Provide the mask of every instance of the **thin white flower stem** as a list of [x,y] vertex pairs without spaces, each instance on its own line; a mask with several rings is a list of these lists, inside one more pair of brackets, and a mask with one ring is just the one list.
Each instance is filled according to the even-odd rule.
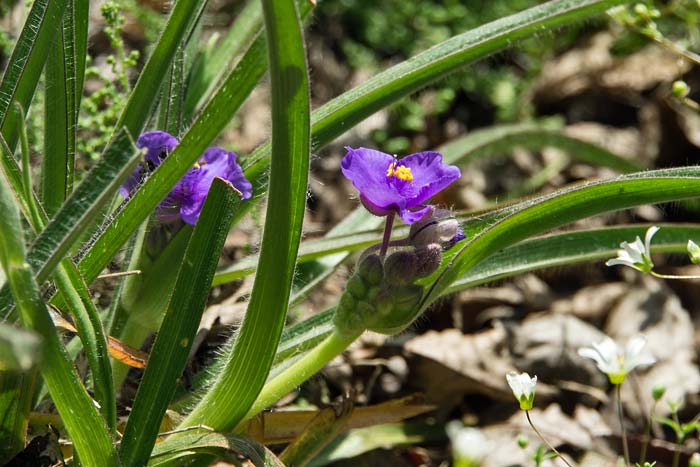
[[621,395],[621,384],[616,384],[616,394],[618,414],[621,430],[621,435],[625,465],[626,466],[631,466],[630,459],[629,450],[624,421],[623,414],[623,409]]
[[526,417],[530,426],[541,440],[547,445],[549,449],[557,455],[568,467],[572,467],[571,465],[554,446],[549,443],[543,436],[535,426],[532,421],[528,410],[525,410]]
[[395,215],[392,211],[392,213],[388,214],[386,220],[385,226],[381,248],[379,256],[383,258],[386,254],[389,244]]
[[652,270],[650,273],[652,276],[663,279],[674,279],[678,280],[689,279],[700,279],[700,275],[691,275],[687,276],[683,275],[669,275],[658,273],[657,273]]

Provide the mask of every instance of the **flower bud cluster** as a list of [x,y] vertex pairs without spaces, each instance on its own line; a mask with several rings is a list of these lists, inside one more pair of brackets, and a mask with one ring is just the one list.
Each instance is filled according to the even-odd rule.
[[416,222],[412,225],[409,237],[402,247],[383,258],[375,253],[365,254],[360,260],[353,276],[348,280],[345,291],[337,307],[334,322],[339,332],[351,334],[364,329],[385,334],[395,334],[407,327],[416,317],[419,302],[423,294],[423,285],[415,284],[417,280],[428,276],[437,270],[442,260],[443,245],[452,243],[462,238],[458,222],[453,219],[442,221],[428,215],[428,220]]

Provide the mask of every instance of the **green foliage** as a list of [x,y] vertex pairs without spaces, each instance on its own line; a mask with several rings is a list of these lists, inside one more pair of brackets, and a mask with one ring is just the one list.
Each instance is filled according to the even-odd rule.
[[85,80],[96,82],[97,89],[84,98],[78,125],[82,133],[77,142],[77,151],[93,160],[99,158],[101,152],[106,146],[112,134],[114,128],[126,104],[130,89],[129,74],[135,70],[139,57],[139,53],[136,49],[128,52],[122,35],[125,19],[121,9],[121,4],[111,0],[100,4],[100,11],[105,23],[104,31],[109,40],[114,52],[106,56],[106,63],[110,66],[111,76],[107,74],[100,67],[93,65],[91,57],[88,56],[87,67],[85,71]]
[[[545,31],[535,39],[525,41],[499,58],[477,64],[469,70],[458,72],[429,87],[422,96],[402,99],[391,107],[387,128],[377,129],[371,134],[375,143],[390,153],[407,153],[412,145],[411,136],[424,133],[432,121],[440,125],[449,116],[455,116],[470,127],[488,123],[480,116],[464,112],[465,102],[470,102],[472,106],[483,107],[486,114],[494,114],[496,122],[509,122],[528,117],[531,113],[527,106],[524,94],[539,71],[544,58],[569,44],[577,35],[577,29],[570,30],[558,31],[556,37]],[[380,69],[386,59],[400,57],[407,58],[425,50],[456,34],[501,17],[509,15],[540,3],[536,0],[498,1],[489,2],[487,9],[482,2],[423,0],[412,2],[394,0],[379,2],[368,0],[345,0],[341,1],[320,2],[317,15],[317,28],[326,33],[329,24],[343,32],[334,46],[344,61],[354,68]]]

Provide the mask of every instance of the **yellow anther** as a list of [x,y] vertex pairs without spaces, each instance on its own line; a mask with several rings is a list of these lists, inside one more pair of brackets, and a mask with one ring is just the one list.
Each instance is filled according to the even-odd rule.
[[201,161],[195,163],[193,167],[197,170],[201,168],[201,166],[207,165],[205,160],[201,160]]
[[387,173],[387,177],[395,176],[395,177],[405,181],[412,182],[413,180],[413,176],[410,168],[405,166],[396,166],[396,162],[393,162],[388,168]]

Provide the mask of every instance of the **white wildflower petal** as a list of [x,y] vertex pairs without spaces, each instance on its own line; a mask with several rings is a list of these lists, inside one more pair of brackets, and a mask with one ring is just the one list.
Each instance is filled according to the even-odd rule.
[[606,261],[605,265],[607,266],[611,266],[620,265],[631,267],[635,269],[640,270],[635,264],[634,262],[628,259],[622,259],[619,257],[617,258],[611,259],[607,261]]
[[459,459],[471,461],[472,463],[479,462],[488,455],[492,447],[492,443],[488,440],[480,430],[470,427],[464,427],[461,422],[453,421],[445,427],[451,442],[455,459]]
[[645,253],[649,256],[651,252],[651,250],[650,246],[652,238],[660,229],[658,226],[651,226],[647,231],[645,237]]
[[636,367],[642,365],[647,365],[654,363],[655,359],[646,348],[646,339],[640,335],[630,339],[623,351],[610,337],[606,336],[601,342],[593,344],[591,348],[583,348],[578,351],[580,356],[594,360],[599,370],[608,375],[613,384],[621,384],[624,380],[627,374]]

